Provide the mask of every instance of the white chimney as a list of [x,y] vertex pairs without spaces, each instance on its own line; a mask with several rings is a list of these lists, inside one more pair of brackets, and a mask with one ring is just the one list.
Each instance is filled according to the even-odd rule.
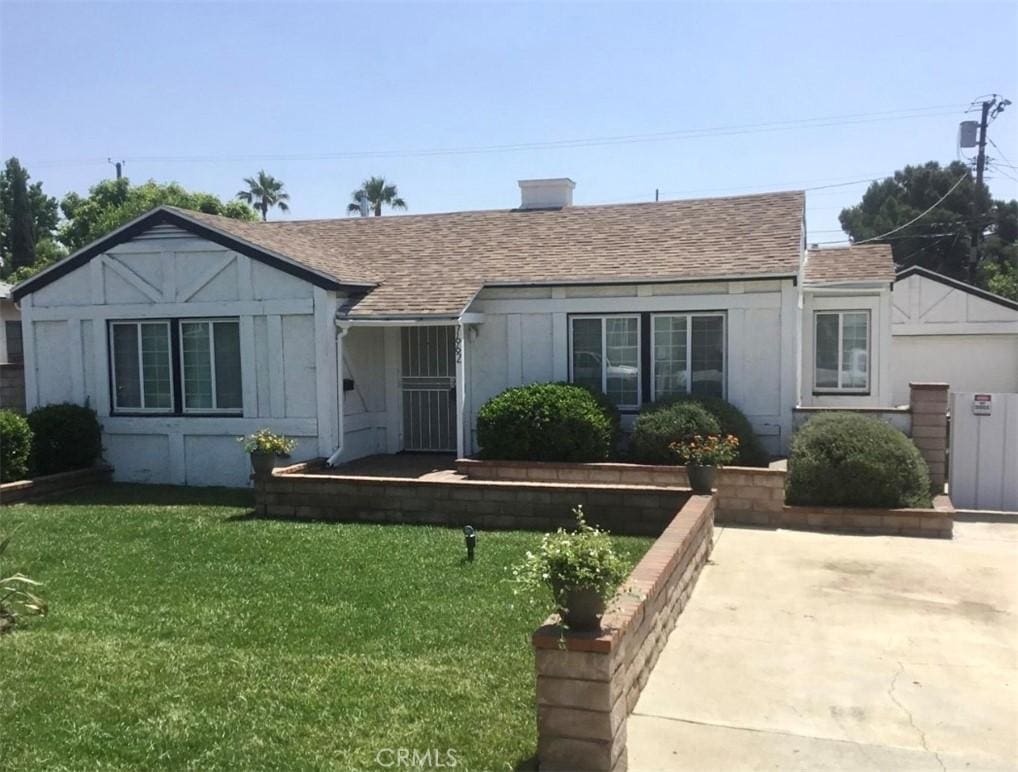
[[576,183],[568,178],[550,178],[542,179],[518,180],[521,193],[521,209],[554,209],[571,206],[573,193]]

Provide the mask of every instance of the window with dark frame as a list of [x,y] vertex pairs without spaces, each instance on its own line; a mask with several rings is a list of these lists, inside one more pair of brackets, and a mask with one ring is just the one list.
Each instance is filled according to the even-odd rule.
[[7,359],[8,363],[17,364],[23,363],[24,357],[23,350],[22,323],[19,321],[6,321],[4,327],[4,334],[6,339],[7,349]]
[[670,312],[649,314],[577,315],[570,317],[570,382],[598,389],[604,393],[621,409],[635,409],[648,398],[655,400],[680,394],[726,397],[726,343],[725,314],[721,312]]
[[113,413],[192,414],[213,414],[242,415],[243,409],[239,331],[238,319],[211,319],[149,320],[119,320],[109,322],[111,400]]

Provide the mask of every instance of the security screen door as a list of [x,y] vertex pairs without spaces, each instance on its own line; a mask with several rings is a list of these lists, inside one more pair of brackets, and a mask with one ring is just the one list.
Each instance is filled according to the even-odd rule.
[[401,378],[403,402],[403,448],[409,451],[456,451],[456,328],[451,326],[402,327],[402,365]]

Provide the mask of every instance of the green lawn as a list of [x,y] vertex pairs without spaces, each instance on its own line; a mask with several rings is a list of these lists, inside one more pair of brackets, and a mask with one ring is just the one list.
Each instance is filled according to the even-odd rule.
[[[536,750],[533,662],[528,635],[544,616],[542,608],[519,603],[507,581],[508,570],[541,536],[525,532],[480,533],[477,562],[465,563],[462,532],[444,528],[251,520],[249,492],[140,486],[109,486],[70,494],[64,500],[0,509],[0,531],[19,526],[9,553],[13,566],[43,582],[51,615],[24,621],[0,642],[0,765],[5,769],[160,768],[231,769],[280,768],[382,769],[375,760],[382,749],[453,750],[459,770],[507,770],[530,758]],[[625,538],[617,541],[634,563],[652,540]]]

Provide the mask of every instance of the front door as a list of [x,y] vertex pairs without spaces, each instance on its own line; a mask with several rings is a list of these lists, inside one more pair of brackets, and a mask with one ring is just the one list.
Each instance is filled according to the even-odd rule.
[[403,411],[403,448],[409,451],[456,451],[456,328],[451,326],[402,327],[402,365],[401,380]]

